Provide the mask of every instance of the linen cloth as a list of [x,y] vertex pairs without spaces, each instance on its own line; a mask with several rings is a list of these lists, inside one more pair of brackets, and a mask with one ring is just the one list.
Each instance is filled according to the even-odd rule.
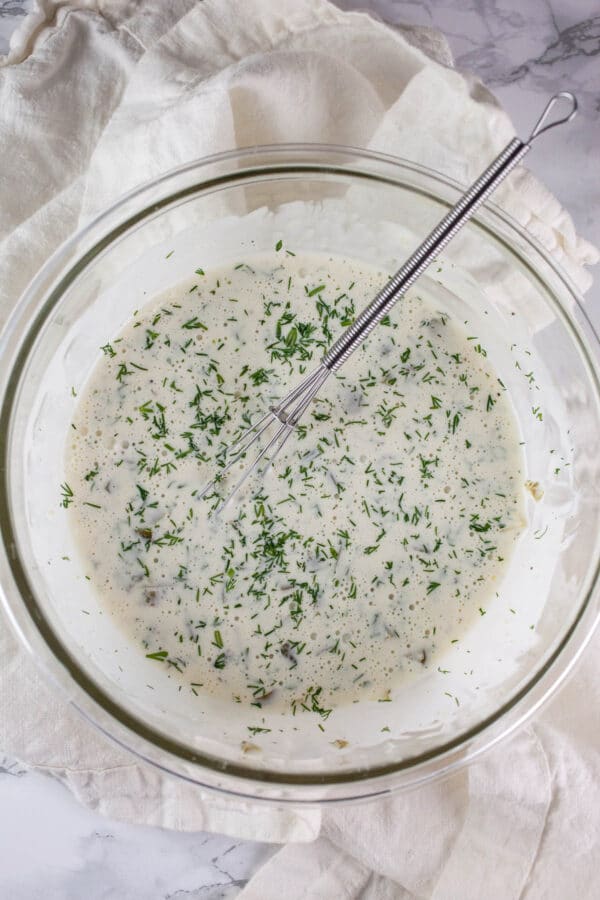
[[[85,220],[128,189],[176,165],[230,147],[282,141],[320,141],[367,146],[417,160],[464,182],[474,178],[514,133],[509,119],[478,80],[453,71],[450,52],[442,36],[425,29],[392,29],[362,13],[343,13],[324,0],[91,0],[75,3],[40,0],[13,38],[10,54],[0,72],[0,153],[12,163],[0,173],[0,323],[4,320],[27,282],[52,251]],[[189,830],[215,830],[246,838],[287,843],[241,892],[244,898],[434,898],[438,900],[591,897],[599,894],[600,800],[598,638],[570,683],[537,720],[470,768],[440,783],[372,804],[324,811],[275,809],[207,795],[142,764],[97,733],[48,688],[3,623],[0,632],[0,749],[63,780],[84,803],[107,815],[136,822]],[[591,283],[585,266],[598,261],[598,251],[576,235],[571,219],[551,194],[521,167],[502,185],[496,199],[553,253],[582,291]]]

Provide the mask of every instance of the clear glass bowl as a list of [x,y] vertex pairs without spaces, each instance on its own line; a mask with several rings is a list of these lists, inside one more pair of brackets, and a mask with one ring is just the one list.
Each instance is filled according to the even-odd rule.
[[[447,673],[429,672],[393,692],[391,703],[362,702],[337,711],[321,733],[310,716],[274,721],[272,731],[249,739],[244,710],[178,694],[174,681],[156,682],[156,666],[127,641],[99,603],[78,562],[65,511],[59,507],[59,485],[64,479],[64,454],[75,398],[99,357],[99,345],[116,333],[143,300],[188,276],[200,263],[206,267],[272,248],[282,232],[294,249],[354,256],[392,272],[456,199],[460,188],[436,173],[406,162],[363,151],[314,145],[266,147],[225,154],[190,164],[132,192],[70,239],[45,265],[21,299],[1,338],[0,517],[3,539],[0,563],[4,607],[21,641],[86,718],[125,747],[162,768],[210,788],[263,799],[303,803],[356,799],[422,783],[464,764],[530,716],[566,676],[593,631],[599,612],[597,588],[600,526],[600,401],[596,339],[574,288],[539,245],[498,209],[489,204],[458,236],[420,285],[432,298],[472,324],[511,394],[523,437],[528,475],[545,490],[542,501],[528,500],[528,523],[498,597],[443,665]],[[145,688],[151,676],[156,689]]]

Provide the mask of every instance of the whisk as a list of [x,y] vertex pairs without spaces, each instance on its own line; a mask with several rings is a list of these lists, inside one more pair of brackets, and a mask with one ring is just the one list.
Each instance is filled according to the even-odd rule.
[[[304,413],[331,374],[337,372],[416,280],[431,264],[442,250],[509,173],[526,155],[535,139],[556,126],[569,122],[576,114],[578,106],[575,95],[564,90],[551,97],[526,142],[514,137],[488,167],[466,191],[403,265],[323,356],[318,366],[279,402],[274,405],[257,421],[243,432],[220,455],[221,470],[201,491],[200,497],[206,496],[265,434],[265,443],[215,511],[222,511],[250,476],[262,468],[263,475],[281,451]],[[569,110],[559,117],[549,120],[552,108],[562,100],[569,104]],[[274,434],[266,433],[274,428]]]

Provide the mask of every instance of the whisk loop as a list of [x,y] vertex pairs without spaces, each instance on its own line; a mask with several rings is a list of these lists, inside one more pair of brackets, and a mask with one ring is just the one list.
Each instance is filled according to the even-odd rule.
[[[272,427],[276,429],[215,511],[222,511],[252,474],[268,470],[329,375],[337,371],[434,260],[448,243],[530,149],[533,141],[549,130],[572,120],[577,111],[577,101],[572,93],[564,91],[554,95],[549,101],[526,142],[514,138],[461,197],[397,272],[324,355],[319,365],[295,388],[256,422],[243,432],[221,455],[222,467],[216,477],[203,488],[200,497],[206,496],[220,484],[236,464],[242,462],[248,452]],[[560,101],[567,101],[569,108],[562,116],[551,118],[550,113]]]

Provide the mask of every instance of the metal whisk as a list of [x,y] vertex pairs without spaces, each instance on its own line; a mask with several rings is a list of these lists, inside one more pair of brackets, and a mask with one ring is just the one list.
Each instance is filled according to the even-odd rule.
[[[235,464],[241,461],[252,446],[272,427],[276,426],[273,434],[265,438],[266,442],[218,507],[217,512],[223,509],[251,475],[265,462],[263,474],[281,451],[305,411],[329,376],[337,371],[348,359],[468,220],[526,154],[537,137],[555,127],[568,122],[575,116],[578,106],[575,96],[567,91],[555,94],[549,101],[526,142],[515,137],[468,189],[398,271],[323,356],[319,365],[276,405],[271,406],[266,414],[241,434],[221,455],[222,467],[215,478],[203,488],[200,497],[204,496],[220,483]],[[559,100],[568,101],[569,112],[548,122],[552,109]]]

